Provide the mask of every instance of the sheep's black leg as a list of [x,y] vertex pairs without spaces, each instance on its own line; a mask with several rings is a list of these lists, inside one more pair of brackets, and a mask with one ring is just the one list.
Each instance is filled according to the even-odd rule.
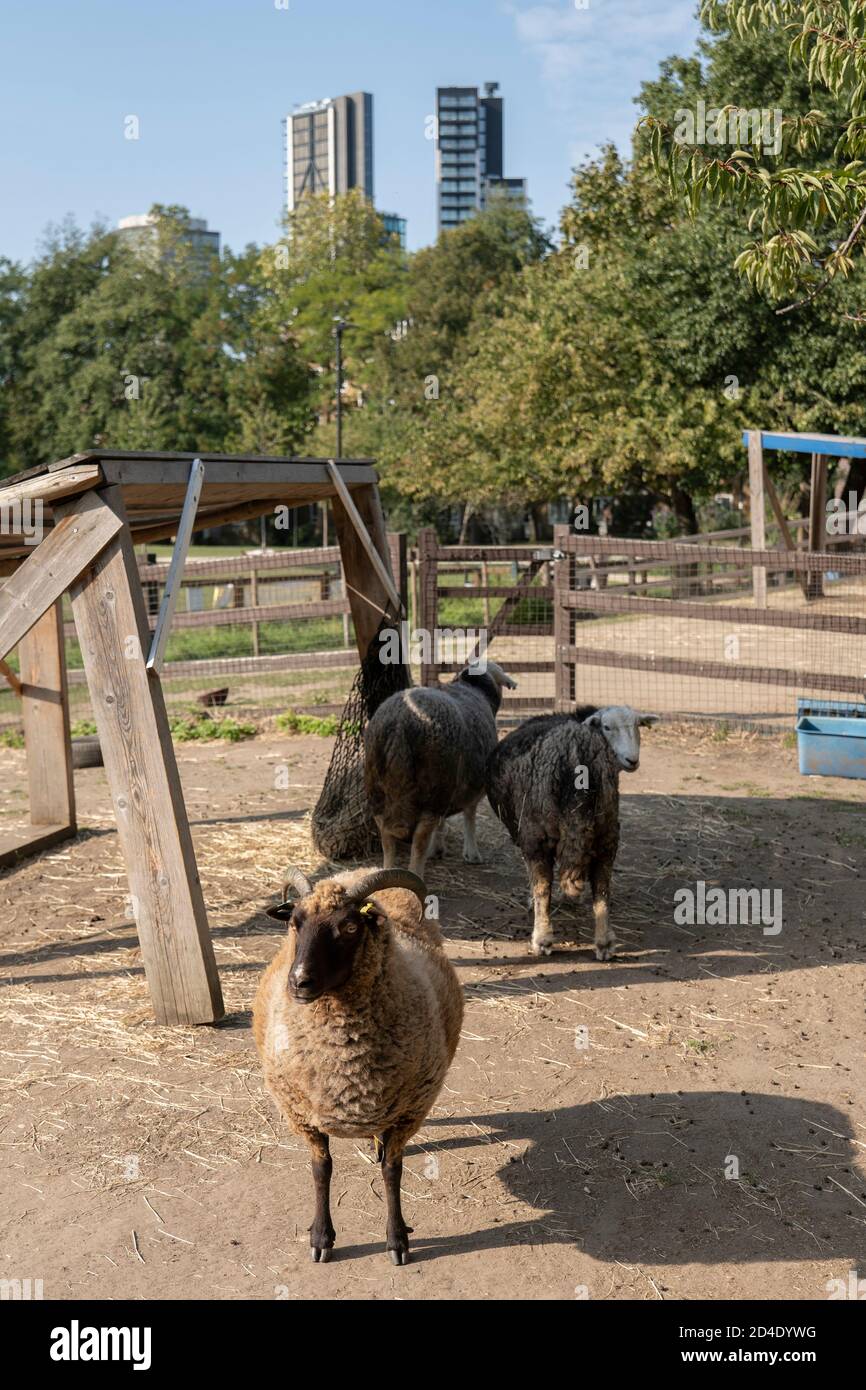
[[404,1140],[402,1136],[396,1140],[390,1132],[383,1136],[384,1150],[382,1169],[385,1188],[387,1213],[386,1249],[393,1264],[402,1265],[408,1264],[409,1246],[408,1237],[412,1229],[406,1226],[402,1215],[400,1190],[402,1177]]
[[596,957],[601,961],[610,961],[615,954],[618,943],[609,922],[609,905],[612,864],[608,862],[597,863],[590,868],[590,880],[593,902],[593,910],[595,929],[594,941]]
[[316,1210],[310,1230],[311,1259],[315,1262],[325,1262],[330,1259],[335,1240],[335,1232],[330,1215],[330,1185],[333,1165],[330,1154],[328,1136],[314,1129],[306,1135],[312,1151],[312,1172],[316,1197]]

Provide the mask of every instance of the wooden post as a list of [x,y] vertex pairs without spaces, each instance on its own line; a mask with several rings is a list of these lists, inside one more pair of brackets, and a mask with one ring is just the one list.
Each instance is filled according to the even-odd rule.
[[[5,657],[89,565],[120,529],[117,518],[110,514],[106,516],[94,493],[87,493],[74,504],[60,503],[55,514],[58,519],[54,528],[20,565],[0,590],[0,657]],[[61,510],[74,505],[74,513],[61,517]]]
[[[764,462],[763,467],[763,478],[766,496],[770,502],[771,508],[782,538],[784,548],[790,551],[796,551],[797,546],[787,519],[784,514],[774,485]],[[808,590],[810,575],[801,573],[798,578],[805,597],[809,597]],[[781,575],[777,575],[777,581],[781,579]]]
[[418,533],[419,607],[417,629],[421,635],[422,653],[429,652],[431,662],[421,663],[421,686],[435,686],[438,682],[438,667],[432,659],[435,655],[435,635],[438,619],[438,541],[434,528],[422,528]]
[[569,526],[563,524],[554,526],[554,547],[564,552],[564,558],[552,562],[553,576],[554,670],[554,712],[567,712],[574,706],[574,669],[568,661],[566,654],[572,643],[572,610],[567,606],[573,558],[567,549],[567,543],[571,533]]
[[35,826],[68,827],[71,835],[75,833],[76,823],[62,610],[62,603],[59,599],[40,619],[20,643],[19,650],[22,691],[22,711],[27,759],[31,823]]
[[[72,587],[72,605],[124,856],[145,971],[157,1020],[163,1023],[197,1024],[214,1022],[223,1016],[223,1003],[191,837],[159,677],[145,668],[150,634],[120,487],[111,487],[99,494],[102,503],[125,524],[89,571]],[[62,504],[55,511],[72,515],[76,504]]]
[[22,695],[21,683],[19,677],[12,669],[5,660],[0,660],[0,673],[14,693],[20,699]]
[[[354,622],[356,641],[361,660],[365,657],[384,616],[389,615],[397,625],[401,615],[394,612],[394,604],[369,558],[348,512],[339,496],[332,499],[334,521],[341,551],[344,579]],[[387,569],[389,562],[387,538],[378,490],[373,483],[352,488],[351,497],[376,551]]]
[[491,622],[490,599],[489,595],[486,591],[489,584],[489,566],[486,558],[482,558],[481,565],[481,582],[485,591],[483,597],[483,617],[485,629],[489,628]]
[[419,623],[420,606],[419,587],[419,565],[417,555],[417,549],[414,549],[410,560],[411,594],[410,631],[414,631]]
[[408,579],[407,545],[405,533],[387,531],[391,572],[394,578],[401,601],[404,613],[408,616],[409,589]]
[[[761,432],[756,430],[748,431],[748,449],[750,505],[751,549],[766,550],[764,471]],[[767,572],[765,567],[752,567],[754,607],[759,608],[767,608]]]
[[[258,581],[257,572],[254,567],[250,573],[250,604],[254,609],[258,607]],[[258,622],[253,622],[252,627],[252,638],[253,656],[257,659],[260,655],[260,632]]]
[[[808,549],[815,554],[826,548],[827,459],[819,454],[811,454],[811,476]],[[808,578],[807,597],[811,599],[823,597],[823,575],[819,572],[809,572]]]

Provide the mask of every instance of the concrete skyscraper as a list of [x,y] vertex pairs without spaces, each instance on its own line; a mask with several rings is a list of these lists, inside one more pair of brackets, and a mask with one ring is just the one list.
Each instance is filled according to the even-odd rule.
[[526,197],[526,180],[503,177],[503,99],[498,95],[499,83],[487,82],[482,96],[477,87],[443,87],[437,89],[436,122],[436,145],[437,218],[439,229],[444,230],[457,226],[485,207],[491,194],[521,199]]
[[334,196],[358,187],[372,203],[373,197],[373,99],[370,93],[358,92],[350,95],[311,102],[296,107],[284,121],[285,145],[286,204],[290,213],[305,195],[326,193]]

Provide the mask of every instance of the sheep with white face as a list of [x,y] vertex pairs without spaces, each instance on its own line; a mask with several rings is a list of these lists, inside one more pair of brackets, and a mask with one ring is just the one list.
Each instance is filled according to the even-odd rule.
[[550,899],[556,869],[564,896],[577,898],[587,880],[592,891],[596,958],[607,962],[615,954],[617,943],[609,922],[610,884],[619,842],[619,773],[637,771],[640,759],[640,728],[657,723],[660,716],[640,713],[628,706],[582,707],[567,715],[540,716],[523,723],[497,746],[487,770],[488,800],[524,857],[530,882],[534,920],[531,948],[534,955],[549,955],[555,940],[550,920]]

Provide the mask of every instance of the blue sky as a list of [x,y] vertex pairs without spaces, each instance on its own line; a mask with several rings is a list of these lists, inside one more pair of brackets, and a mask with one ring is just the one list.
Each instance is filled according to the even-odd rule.
[[[534,210],[552,224],[566,197],[570,168],[607,138],[626,148],[635,117],[633,98],[664,56],[693,50],[695,0],[586,0],[550,0],[286,0],[201,0],[0,0],[4,78],[0,92],[0,254],[28,262],[48,225],[71,213],[81,225],[146,211],[153,202],[181,203],[214,226],[234,249],[276,237],[282,197],[282,118],[295,103],[365,89],[374,94],[376,203],[408,218],[410,246],[425,245],[435,237],[433,149],[424,132],[437,85],[475,85],[498,79],[505,102],[505,174],[527,177]],[[124,139],[124,118],[139,117],[140,139]]]

